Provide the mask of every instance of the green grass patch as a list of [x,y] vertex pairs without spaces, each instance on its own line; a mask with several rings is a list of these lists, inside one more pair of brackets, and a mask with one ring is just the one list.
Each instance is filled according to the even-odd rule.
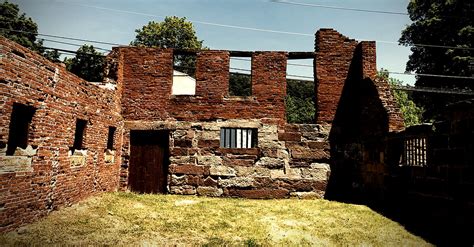
[[45,218],[37,222],[0,236],[0,243],[7,245],[128,245],[172,245],[176,244],[214,246],[232,245],[247,246],[290,245],[316,245],[320,246],[341,245],[397,245],[411,246],[430,245],[422,239],[407,232],[401,225],[384,217],[365,206],[347,204],[322,200],[299,200],[295,199],[275,200],[256,200],[166,195],[140,195],[132,193],[106,193],[81,202],[73,206],[56,211]]

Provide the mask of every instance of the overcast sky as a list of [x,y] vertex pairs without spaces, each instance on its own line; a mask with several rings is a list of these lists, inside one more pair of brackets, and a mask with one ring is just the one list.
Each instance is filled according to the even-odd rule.
[[[410,23],[409,16],[340,10],[278,3],[268,0],[132,0],[9,0],[20,6],[21,11],[32,17],[39,27],[39,33],[49,34],[123,44],[128,44],[135,36],[134,30],[141,27],[151,21],[162,21],[165,16],[173,16],[186,17],[193,22],[198,38],[204,41],[204,45],[212,49],[249,50],[314,51],[314,33],[321,28],[333,28],[346,36],[360,40],[377,40],[377,67],[397,72],[404,72],[406,62],[410,53],[409,48],[385,42],[396,42],[405,26]],[[405,12],[409,0],[291,0],[294,2],[362,9]],[[312,68],[290,67],[288,73],[307,76],[312,74]],[[76,50],[78,47],[45,41],[45,46]],[[299,34],[277,33],[233,28],[228,26],[248,27],[258,29],[282,31]],[[412,76],[393,76],[411,84],[415,82]],[[232,62],[231,66],[244,68],[249,66],[244,62]],[[93,44],[94,46],[110,49],[110,45]],[[295,61],[295,63],[311,64],[310,61]],[[78,44],[83,44],[83,42],[61,40]],[[222,24],[227,26],[211,25],[205,23]]]

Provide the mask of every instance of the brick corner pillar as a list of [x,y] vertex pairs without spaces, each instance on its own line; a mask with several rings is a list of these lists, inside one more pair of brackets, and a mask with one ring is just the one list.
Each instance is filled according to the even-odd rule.
[[336,31],[332,29],[321,29],[316,32],[315,43],[314,75],[315,79],[316,109],[316,122],[320,124],[332,124],[335,116],[344,85],[349,73],[350,68],[358,42],[352,39],[347,38]]
[[206,98],[207,100],[220,101],[228,94],[229,84],[229,69],[230,57],[228,51],[212,50],[204,50],[197,53],[196,70],[196,95]]
[[359,45],[361,50],[362,70],[362,79],[369,78],[374,81],[377,75],[376,60],[376,45],[375,41],[363,41],[359,43]]

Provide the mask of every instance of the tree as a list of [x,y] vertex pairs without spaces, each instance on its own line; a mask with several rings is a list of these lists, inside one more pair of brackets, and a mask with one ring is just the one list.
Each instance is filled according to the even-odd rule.
[[394,90],[393,88],[398,86],[402,86],[403,82],[399,80],[394,78],[390,78],[387,71],[382,69],[378,74],[378,76],[385,80],[389,80],[388,81],[392,89],[392,94],[393,92],[394,97],[398,104],[403,115],[405,126],[408,127],[413,125],[422,124],[422,116],[424,109],[416,105],[412,99],[411,95],[404,91],[398,90]]
[[230,73],[229,78],[229,95],[234,96],[251,96],[251,75],[236,73]]
[[58,50],[52,49],[54,50],[47,50],[43,52],[43,56],[49,60],[53,62],[60,62],[60,52],[59,54]]
[[[402,35],[399,42],[404,45],[424,44],[462,48],[470,48],[474,47],[474,22],[472,4],[472,0],[411,0],[408,6],[408,11],[410,18],[413,22],[402,31]],[[472,50],[441,47],[419,46],[412,46],[411,50],[412,52],[407,63],[406,70],[426,74],[439,74],[472,77],[474,71]],[[474,79],[445,78],[422,76],[418,76],[416,83],[416,87],[430,87],[454,89],[463,89],[474,90]],[[448,103],[461,100],[464,98],[450,96],[439,94],[415,94],[414,100],[426,108],[425,117],[430,118],[436,117],[438,110]]]
[[[131,45],[151,47],[189,49],[194,49],[198,50],[203,49],[202,45],[203,41],[198,39],[192,23],[188,21],[187,22],[185,17],[181,18],[174,16],[170,17],[166,17],[163,22],[157,22],[151,21],[140,29],[135,29],[136,35],[135,40],[131,41]],[[195,57],[191,56],[184,56],[180,55],[175,57],[175,66],[180,70],[192,76],[194,75]]]
[[87,45],[85,44],[78,49],[75,57],[73,58],[65,59],[64,63],[65,62],[67,70],[88,81],[102,81],[103,77],[103,72],[105,60],[104,56],[100,52],[96,51],[92,45]]
[[18,5],[6,1],[0,4],[0,35],[1,35],[11,40],[16,42],[21,45],[35,51],[41,51],[42,46],[41,42],[37,42],[36,38],[38,26],[30,17],[26,17],[25,13],[20,15]]
[[307,81],[287,79],[286,111],[287,123],[314,123],[315,111],[315,104],[314,81]]

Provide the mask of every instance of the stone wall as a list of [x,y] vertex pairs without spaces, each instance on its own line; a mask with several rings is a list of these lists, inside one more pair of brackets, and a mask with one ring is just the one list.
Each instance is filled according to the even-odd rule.
[[[257,119],[248,120],[233,120],[214,122],[194,122],[172,121],[142,122],[133,121],[125,122],[125,129],[130,130],[170,130],[169,138],[170,148],[170,160],[168,184],[170,193],[175,194],[242,197],[253,198],[283,198],[287,197],[312,198],[322,198],[330,175],[328,131],[320,125],[313,124],[297,125],[287,125],[280,129],[278,125],[265,123]],[[223,127],[256,128],[258,135],[258,146],[254,148],[222,148],[220,144],[220,129]],[[123,190],[127,189],[128,159],[123,162],[121,184]],[[129,147],[124,149],[123,156],[129,157]]]
[[[66,71],[64,67],[50,62],[41,56],[0,36],[0,233],[35,220],[62,206],[74,203],[94,193],[115,190],[118,185],[118,176],[121,153],[122,125],[119,100],[114,90],[106,89],[85,81]],[[12,135],[12,111],[15,105],[33,109],[34,113],[30,121],[27,138],[27,146],[18,147],[10,153],[8,145],[10,135]],[[75,138],[76,119],[82,119],[87,121],[83,145],[84,150],[72,152],[71,148]],[[108,130],[110,126],[117,127],[114,138],[114,150],[106,150]]]

